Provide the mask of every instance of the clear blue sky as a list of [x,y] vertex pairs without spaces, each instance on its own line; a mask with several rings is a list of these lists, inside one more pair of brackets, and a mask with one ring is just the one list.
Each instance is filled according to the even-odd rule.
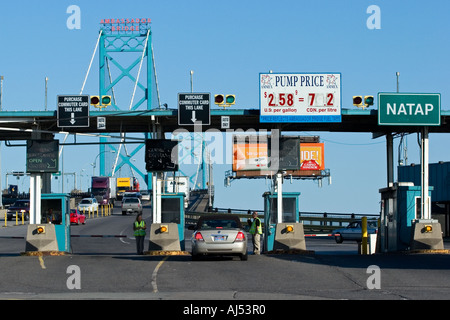
[[[79,93],[98,35],[100,20],[104,18],[151,18],[154,50],[161,100],[171,108],[177,108],[177,93],[190,91],[189,71],[194,69],[194,92],[234,93],[238,101],[233,108],[254,109],[259,107],[258,76],[260,72],[342,72],[342,108],[354,108],[351,104],[352,96],[396,91],[396,72],[400,72],[400,92],[441,92],[442,110],[448,110],[449,92],[448,80],[450,48],[448,14],[450,2],[441,0],[418,1],[382,0],[256,1],[148,1],[114,1],[17,0],[0,2],[0,74],[5,77],[3,92],[3,110],[44,110],[44,78],[49,76],[48,109],[54,111],[58,94]],[[371,134],[301,132],[302,135],[320,135],[325,145],[325,162],[332,175],[332,184],[319,188],[315,182],[307,181],[285,182],[285,190],[302,192],[300,211],[379,213],[379,189],[386,185],[386,162],[384,138],[373,140]],[[263,208],[262,193],[269,189],[264,180],[243,180],[233,182],[230,188],[223,188],[224,171],[231,169],[231,165],[217,165],[214,169],[216,192],[216,207]],[[66,148],[64,164],[66,172],[84,172],[83,189],[87,184],[87,174],[93,173],[91,164],[98,153],[98,147]],[[3,187],[6,171],[25,171],[25,148],[6,148],[3,144],[1,157]],[[430,162],[450,161],[449,134],[430,134]],[[70,15],[65,10],[73,4],[81,8],[81,30],[69,30],[65,24]],[[372,15],[365,12],[370,5],[379,5],[381,16],[381,30],[369,30],[365,22]],[[98,57],[96,57],[84,93],[95,95],[98,91]],[[408,163],[420,163],[417,138],[415,134],[408,136]],[[137,153],[134,164],[144,170],[143,153]],[[20,189],[28,191],[28,178],[18,180]],[[54,181],[53,190],[59,192],[60,185]],[[73,185],[72,178],[68,178],[67,190]]]

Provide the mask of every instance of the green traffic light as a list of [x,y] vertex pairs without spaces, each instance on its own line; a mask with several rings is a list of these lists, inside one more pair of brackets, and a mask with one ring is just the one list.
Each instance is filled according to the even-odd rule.
[[109,105],[111,102],[111,97],[109,96],[103,96],[102,99],[102,105]]
[[372,96],[366,96],[365,99],[365,105],[369,105],[370,106],[374,104],[374,97]]
[[235,96],[233,95],[227,95],[226,98],[226,103],[229,104],[234,104],[235,102]]

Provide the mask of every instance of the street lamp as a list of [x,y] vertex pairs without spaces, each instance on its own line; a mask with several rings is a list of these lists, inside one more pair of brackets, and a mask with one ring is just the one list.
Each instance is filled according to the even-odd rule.
[[107,151],[103,151],[98,154],[95,158],[93,163],[90,164],[93,166],[93,176],[95,176],[95,171],[97,158],[102,154],[108,152],[114,153],[117,151],[113,150],[105,150]]

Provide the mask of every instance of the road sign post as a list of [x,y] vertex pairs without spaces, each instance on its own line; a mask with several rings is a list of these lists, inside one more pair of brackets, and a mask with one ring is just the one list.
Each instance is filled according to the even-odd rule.
[[88,95],[59,95],[57,98],[57,123],[58,127],[89,127],[89,110],[90,100]]
[[193,125],[197,124],[204,125],[210,125],[210,93],[178,93],[178,125]]
[[440,94],[436,93],[378,93],[378,124],[386,126],[413,126],[422,127],[421,132],[421,216],[419,219],[431,219],[429,191],[429,140],[428,136],[429,130],[428,126],[439,126],[441,122],[440,108],[441,110]]

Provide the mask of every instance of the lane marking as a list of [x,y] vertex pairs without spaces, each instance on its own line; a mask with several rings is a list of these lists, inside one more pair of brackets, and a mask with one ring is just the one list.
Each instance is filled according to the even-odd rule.
[[158,271],[159,269],[162,265],[169,257],[167,256],[161,261],[160,261],[154,270],[152,274],[152,279],[151,283],[153,288],[153,293],[157,293],[158,292],[156,280]]
[[46,269],[44,262],[44,260],[42,256],[38,256],[38,257],[40,264],[40,265],[42,269]]

